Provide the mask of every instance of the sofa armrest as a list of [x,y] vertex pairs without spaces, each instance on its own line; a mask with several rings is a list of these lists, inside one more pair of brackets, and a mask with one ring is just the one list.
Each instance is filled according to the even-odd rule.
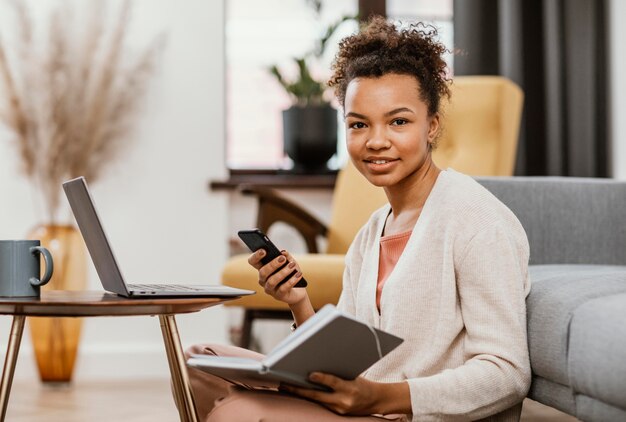
[[267,233],[270,227],[277,222],[283,222],[293,227],[301,234],[305,241],[309,253],[318,253],[317,240],[317,236],[326,236],[328,229],[326,225],[303,208],[292,201],[281,195],[274,189],[243,185],[240,190],[243,194],[254,195],[258,197],[258,204],[257,227],[264,232]]

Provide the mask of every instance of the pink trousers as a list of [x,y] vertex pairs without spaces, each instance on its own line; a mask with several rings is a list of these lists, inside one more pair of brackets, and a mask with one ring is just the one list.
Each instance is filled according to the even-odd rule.
[[[408,421],[405,415],[396,415],[384,417],[372,416],[342,416],[337,414],[317,403],[277,391],[277,385],[261,385],[249,381],[235,380],[226,380],[209,374],[194,368],[188,368],[191,385],[198,414],[201,421],[212,422],[254,422],[258,421],[279,422],[334,422],[345,422],[349,421],[362,422]],[[207,354],[220,356],[243,357],[261,360],[264,355],[234,346],[214,345],[194,345],[185,352],[187,359],[193,354]]]

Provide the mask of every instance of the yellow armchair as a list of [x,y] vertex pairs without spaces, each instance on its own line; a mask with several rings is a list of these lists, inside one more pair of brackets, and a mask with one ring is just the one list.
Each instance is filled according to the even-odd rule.
[[[455,78],[452,88],[451,102],[443,105],[442,130],[437,149],[433,152],[433,159],[441,169],[451,167],[460,172],[473,175],[512,175],[514,167],[523,96],[521,88],[503,77],[472,76]],[[339,173],[333,194],[331,220],[328,227],[302,208],[270,189],[243,188],[243,192],[257,195],[259,202],[259,211],[257,217],[257,227],[267,233],[272,224],[280,221],[293,227],[304,237],[309,254],[295,255],[309,283],[308,292],[314,308],[318,309],[328,303],[336,303],[341,292],[345,253],[356,234],[372,213],[386,202],[384,191],[369,184],[349,162]],[[224,267],[222,274],[222,283],[229,286],[256,290],[258,294],[227,303],[227,305],[244,307],[245,311],[240,346],[249,348],[252,326],[255,319],[290,319],[291,315],[287,306],[264,294],[258,283],[257,272],[247,264],[247,255],[239,255],[231,258]],[[327,247],[324,253],[318,253],[317,236],[326,236]]]
[[503,77],[491,76],[464,76],[455,78],[451,88],[451,102],[442,104],[442,131],[438,146],[433,153],[433,159],[438,166],[443,169],[450,167],[462,173],[477,176],[511,176],[514,170],[523,102],[523,92],[515,83]]

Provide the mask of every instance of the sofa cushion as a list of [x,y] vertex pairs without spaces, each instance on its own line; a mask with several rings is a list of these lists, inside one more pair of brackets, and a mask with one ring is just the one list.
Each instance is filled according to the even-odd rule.
[[594,422],[613,422],[626,421],[626,411],[622,409],[609,405],[599,400],[583,395],[576,395],[576,413],[573,414],[581,421]]
[[568,363],[571,385],[576,393],[580,393],[600,400],[610,405],[626,410],[626,293],[611,296],[596,298],[583,304],[575,310],[570,326],[570,334]]
[[554,264],[611,265],[626,265],[626,249],[623,244],[626,237],[626,214],[623,210],[626,206],[626,183],[617,180],[596,178],[552,177],[514,177],[503,177],[479,178],[477,180],[513,211],[523,226],[527,234],[530,246],[530,265]]
[[564,385],[571,385],[568,370],[568,360],[569,327],[573,316],[578,307],[594,299],[622,293],[626,293],[626,266],[572,265],[542,265],[529,267],[532,284],[531,291],[527,299],[527,311],[528,337],[531,367],[534,373],[548,380]]

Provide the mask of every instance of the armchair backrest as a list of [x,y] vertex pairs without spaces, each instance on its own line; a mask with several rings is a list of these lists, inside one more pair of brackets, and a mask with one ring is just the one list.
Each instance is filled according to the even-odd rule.
[[521,222],[528,236],[530,248],[530,264],[536,265],[547,264],[581,264],[626,265],[626,182],[606,179],[555,177],[503,177],[501,178],[478,178],[477,180],[513,211]]
[[[512,175],[515,159],[523,99],[522,90],[507,78],[487,76],[466,76],[455,78],[451,87],[452,93],[450,104],[443,104],[442,126],[443,130],[439,139],[439,146],[433,153],[433,160],[443,169],[450,167],[463,173],[473,175]],[[331,221],[329,225],[328,240],[326,253],[345,253],[360,228],[365,224],[372,213],[387,202],[383,189],[373,186],[349,163],[340,171],[334,189]]]
[[433,160],[442,169],[450,167],[464,174],[488,176],[513,175],[523,103],[523,92],[515,83],[503,77],[493,76],[460,76],[454,78],[451,88],[451,102],[442,104],[442,132],[438,141],[438,146],[433,153]]

